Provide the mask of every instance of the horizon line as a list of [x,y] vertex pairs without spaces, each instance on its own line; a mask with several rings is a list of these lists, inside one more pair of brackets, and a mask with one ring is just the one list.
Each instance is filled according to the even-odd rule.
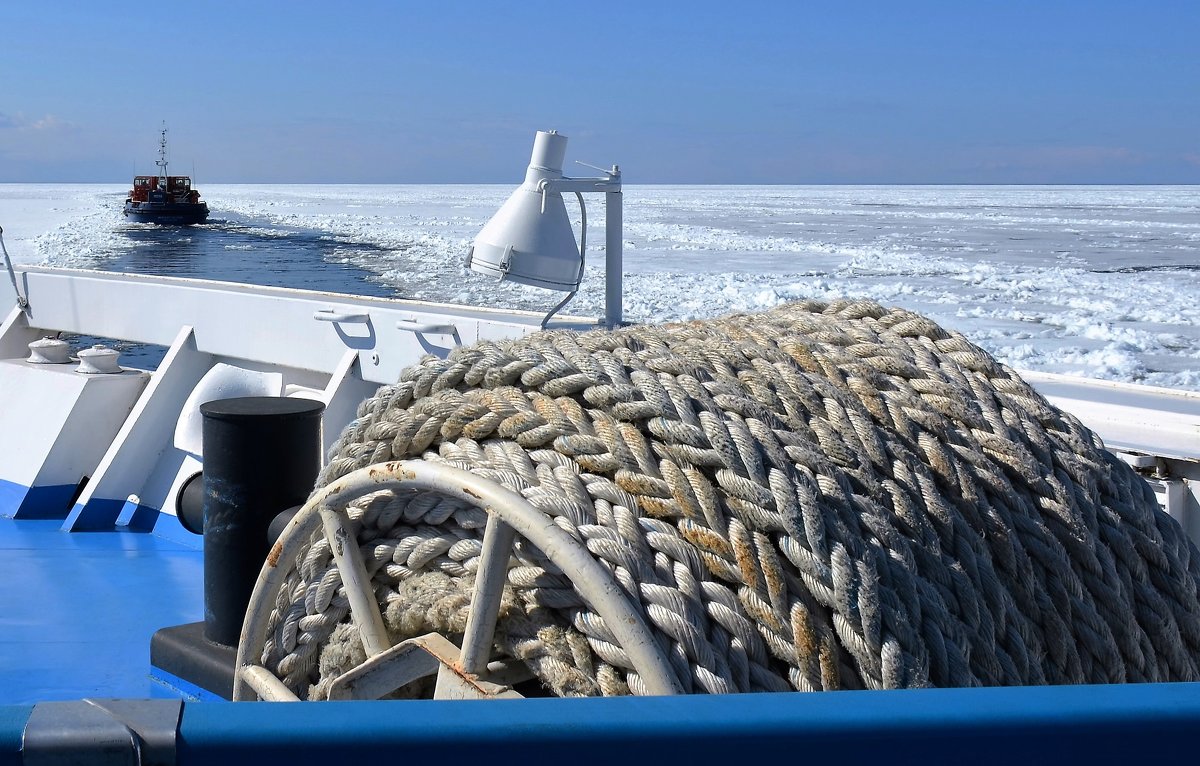
[[[756,186],[805,187],[812,186],[869,187],[892,186],[904,187],[923,186],[1163,186],[1200,186],[1200,180],[1179,182],[1157,181],[972,181],[780,181],[763,182],[725,181],[720,182],[668,181],[623,182],[622,186]],[[197,188],[202,185],[287,186],[505,186],[516,187],[521,185],[521,180],[507,181],[206,181],[197,183]],[[27,185],[46,184],[69,185],[129,185],[122,181],[55,180],[0,180],[0,185]]]

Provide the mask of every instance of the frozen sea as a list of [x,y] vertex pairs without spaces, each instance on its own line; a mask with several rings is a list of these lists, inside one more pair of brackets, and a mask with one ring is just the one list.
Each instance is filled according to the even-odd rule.
[[[793,299],[863,297],[916,310],[965,335],[1010,366],[1200,391],[1200,187],[736,186],[630,186],[624,190],[625,317],[639,322],[702,317],[766,308]],[[464,257],[474,236],[514,186],[198,185],[213,211],[209,225],[172,230],[124,222],[120,213],[125,186],[0,184],[0,225],[16,262],[178,275],[454,302],[548,310],[559,294],[497,283],[463,268]],[[603,312],[603,198],[588,198],[588,267],[582,292],[564,313],[593,316]]]

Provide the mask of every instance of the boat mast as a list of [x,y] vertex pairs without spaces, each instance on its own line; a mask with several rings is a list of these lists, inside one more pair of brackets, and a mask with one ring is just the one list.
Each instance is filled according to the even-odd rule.
[[164,121],[161,133],[159,155],[159,159],[155,164],[161,168],[161,180],[160,184],[161,188],[166,189],[167,185],[167,171],[166,144],[166,135],[167,131]]

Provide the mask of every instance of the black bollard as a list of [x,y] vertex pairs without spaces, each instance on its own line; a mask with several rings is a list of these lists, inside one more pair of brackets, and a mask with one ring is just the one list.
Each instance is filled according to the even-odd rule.
[[176,496],[176,515],[184,529],[191,533],[199,535],[203,535],[203,475],[200,471],[185,480]]
[[205,639],[222,645],[237,646],[253,585],[269,552],[268,527],[277,514],[308,499],[321,464],[321,416],[325,405],[309,399],[274,397],[244,397],[214,401],[200,406],[203,417],[203,478]]

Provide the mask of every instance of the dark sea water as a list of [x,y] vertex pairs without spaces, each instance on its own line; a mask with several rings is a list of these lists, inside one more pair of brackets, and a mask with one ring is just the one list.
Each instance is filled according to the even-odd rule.
[[204,225],[182,227],[130,224],[118,228],[109,245],[109,257],[100,262],[109,271],[216,280],[384,297],[396,296],[395,290],[373,279],[371,273],[351,263],[387,256],[386,248],[367,242],[354,242],[318,231],[252,222],[213,218]]
[[[214,218],[200,226],[161,226],[149,224],[123,224],[96,250],[96,267],[105,271],[222,281],[382,297],[397,297],[396,290],[381,283],[373,274],[353,264],[387,256],[386,248],[370,242],[358,242],[313,230],[254,221]],[[122,351],[122,365],[154,370],[165,354],[165,347],[87,336],[72,336],[73,347],[104,344]]]

